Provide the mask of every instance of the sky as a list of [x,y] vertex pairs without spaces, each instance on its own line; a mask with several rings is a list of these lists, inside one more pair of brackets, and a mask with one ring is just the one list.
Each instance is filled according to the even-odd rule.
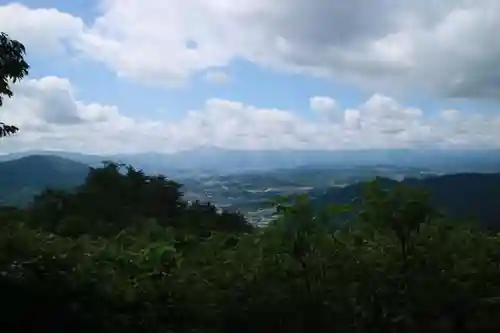
[[500,144],[500,1],[496,0],[91,0],[27,0],[16,2],[0,0],[0,30],[25,44],[31,74],[22,81],[13,85],[14,96],[0,108],[0,120],[19,126],[20,133],[0,141],[0,152],[40,149],[51,149],[93,153],[170,152],[202,146],[213,146],[236,149],[331,149],[411,148],[498,148]]

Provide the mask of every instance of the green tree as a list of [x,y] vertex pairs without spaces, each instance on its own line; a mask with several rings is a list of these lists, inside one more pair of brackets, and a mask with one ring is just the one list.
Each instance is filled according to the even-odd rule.
[[132,167],[106,161],[101,168],[91,168],[83,184],[72,191],[68,191],[48,189],[34,198],[33,202],[28,209],[29,225],[66,236],[77,237],[82,234],[87,233],[96,236],[110,237],[124,230],[137,227],[146,221],[153,220],[161,227],[173,227],[177,230],[206,238],[213,232],[225,232],[229,233],[250,232],[252,227],[241,214],[219,210],[211,203],[188,203],[184,200],[180,184],[161,175],[147,175],[142,171]]
[[[9,99],[13,96],[13,92],[10,86],[11,82],[14,83],[24,78],[25,75],[28,75],[29,66],[24,57],[26,52],[25,47],[21,42],[12,39],[5,33],[0,33],[0,106],[3,106],[3,99],[6,95]],[[0,122],[0,137],[2,137],[14,134],[19,130],[16,126],[7,124]]]
[[390,189],[385,189],[381,187],[379,178],[367,183],[362,201],[362,207],[358,215],[361,222],[368,223],[375,229],[388,229],[392,231],[397,238],[399,243],[404,265],[407,265],[409,253],[412,249],[412,239],[419,231],[422,225],[432,221],[440,215],[430,203],[429,195],[425,190],[412,188],[403,184],[399,184]]

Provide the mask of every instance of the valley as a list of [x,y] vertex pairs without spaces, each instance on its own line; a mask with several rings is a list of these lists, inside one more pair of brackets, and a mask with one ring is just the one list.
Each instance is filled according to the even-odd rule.
[[[275,210],[270,202],[276,197],[306,193],[312,202],[321,203],[345,203],[362,194],[360,184],[378,177],[396,182],[402,181],[417,186],[422,185],[433,192],[438,192],[439,202],[445,211],[455,212],[460,211],[461,215],[481,216],[482,223],[490,224],[491,216],[497,213],[493,201],[500,196],[495,189],[500,187],[492,172],[497,155],[490,154],[488,160],[473,160],[480,152],[472,152],[470,160],[461,155],[462,163],[455,159],[453,164],[449,161],[450,155],[444,155],[440,161],[437,157],[427,164],[421,163],[414,166],[393,159],[384,164],[382,157],[372,157],[373,163],[357,159],[341,161],[332,158],[319,163],[273,168],[271,163],[265,164],[259,159],[262,167],[251,170],[220,170],[216,168],[196,168],[184,169],[172,162],[176,159],[171,156],[159,155],[155,162],[135,156],[122,156],[117,162],[136,161],[144,172],[155,174],[163,174],[182,185],[181,191],[188,202],[210,202],[220,209],[243,213],[252,224],[265,225],[274,217]],[[39,193],[46,188],[71,189],[83,183],[90,167],[101,165],[100,160],[114,160],[108,156],[90,156],[65,153],[57,155],[44,153],[33,155],[14,155],[0,163],[0,179],[2,186],[0,193],[0,201],[1,205],[25,206]],[[485,202],[474,205],[459,204],[466,200],[474,201],[486,196]],[[487,175],[470,181],[467,175],[470,173]],[[219,151],[212,151],[218,155],[209,159],[215,161],[218,157],[224,160],[224,155]],[[472,199],[467,197],[467,191],[472,188],[477,189]],[[443,182],[447,175],[456,175],[453,182]],[[291,159],[290,155],[282,155],[283,160]],[[166,158],[170,158],[172,163],[166,163]],[[396,153],[388,152],[384,156]],[[465,212],[461,207],[468,207]]]
[[342,188],[357,183],[381,177],[397,180],[401,180],[408,177],[418,178],[436,173],[418,168],[387,166],[332,167],[317,167],[310,166],[285,169],[277,169],[264,172],[248,172],[223,176],[207,175],[199,177],[182,178],[178,179],[184,186],[184,194],[187,200],[209,201],[224,209],[241,211],[254,223],[260,224],[268,221],[274,213],[274,209],[270,207],[270,202],[274,197],[306,193],[313,199],[321,195],[329,189],[336,188]]

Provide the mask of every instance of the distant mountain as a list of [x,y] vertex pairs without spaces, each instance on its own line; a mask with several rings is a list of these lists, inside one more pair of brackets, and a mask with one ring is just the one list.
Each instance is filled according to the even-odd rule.
[[89,166],[75,161],[57,156],[49,155],[30,155],[14,160],[0,162],[0,203],[6,205],[21,205],[25,204],[31,200],[32,196],[38,193],[47,187],[60,188],[72,188],[82,183],[89,171]]
[[193,175],[206,174],[218,175],[223,174],[232,174],[251,171],[267,171],[280,168],[293,168],[309,166],[342,166],[346,167],[363,166],[383,166],[412,167],[432,170],[439,173],[490,172],[500,172],[500,150],[490,149],[479,150],[463,149],[446,150],[442,149],[382,149],[360,150],[294,150],[290,149],[278,150],[236,150],[211,147],[202,147],[194,149],[165,154],[159,153],[124,154],[102,155],[88,155],[70,152],[48,151],[25,152],[0,156],[0,160],[6,160],[34,154],[43,154],[56,155],[67,158],[93,166],[99,165],[101,161],[106,160],[118,161],[129,164],[150,173],[163,173],[174,177],[183,176],[189,177]]
[[[185,163],[194,157],[190,152],[169,155],[149,154],[111,157],[68,153],[64,156],[76,157],[79,161],[45,153],[20,157],[16,159],[0,162],[0,204],[15,205],[24,205],[36,194],[48,187],[69,189],[82,183],[87,175],[90,165],[99,165],[101,160],[113,160],[131,164],[150,173],[152,168],[184,184],[183,190],[188,200],[211,201],[223,207],[240,210],[253,215],[258,219],[268,200],[276,196],[304,192],[309,193],[315,205],[320,206],[331,202],[350,203],[353,199],[362,195],[362,182],[378,176],[385,177],[382,182],[385,187],[391,187],[400,179],[412,186],[423,187],[429,190],[435,205],[452,217],[461,218],[471,217],[479,220],[482,225],[500,225],[500,174],[463,173],[438,176],[440,172],[418,167],[415,162],[406,167],[381,164],[368,165],[348,163],[349,159],[331,165],[278,168],[278,159],[273,159],[277,166],[274,170],[249,171],[229,174],[197,173],[196,171],[183,173],[168,172],[172,167],[163,167],[167,172],[160,170],[166,162],[179,166],[181,158],[186,158]],[[243,152],[231,152],[206,150],[206,154],[212,156],[219,154],[234,154],[234,159]],[[495,158],[483,156],[483,164],[495,168]],[[209,157],[201,155],[202,160],[210,161]],[[256,153],[266,157],[266,152]],[[456,155],[456,162],[463,156]],[[462,167],[468,166],[464,161]],[[400,154],[392,150],[395,155]],[[150,168],[143,168],[149,164]]]
[[[429,191],[433,204],[448,216],[452,218],[461,219],[473,219],[480,223],[481,226],[496,229],[500,229],[500,174],[490,174],[465,173],[461,174],[456,174],[430,177],[422,179],[414,179],[416,178],[405,179],[403,182],[413,187],[423,188]],[[337,203],[344,204],[351,203],[353,199],[361,197],[363,192],[363,184],[362,182],[341,188],[331,188],[325,191],[314,191],[310,194],[314,198],[312,203],[318,207],[323,206],[328,203]],[[399,182],[394,180],[382,178],[380,183],[383,188],[390,188]]]
[[[178,152],[174,154],[160,155],[154,155],[154,159],[158,162],[162,161],[172,167],[179,169],[192,169],[230,173],[238,173],[250,171],[266,171],[281,168],[294,168],[310,166],[341,166],[348,167],[381,165],[385,166],[414,167],[430,169],[443,173],[472,172],[500,172],[500,150],[452,150],[430,149],[382,149],[360,150],[257,150],[238,150],[210,148],[203,148]],[[146,153],[142,160],[153,160]]]
[[105,159],[106,159],[105,155],[84,154],[75,152],[62,151],[52,150],[28,150],[30,151],[25,151],[6,154],[0,155],[0,162],[16,160],[20,159],[24,157],[34,156],[38,156],[61,157],[67,159],[85,164],[93,165],[94,164],[99,164]]

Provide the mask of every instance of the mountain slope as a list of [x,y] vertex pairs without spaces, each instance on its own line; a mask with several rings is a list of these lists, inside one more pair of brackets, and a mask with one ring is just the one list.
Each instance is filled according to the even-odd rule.
[[[428,190],[434,205],[448,216],[453,218],[462,219],[473,219],[477,221],[484,227],[500,228],[500,174],[491,174],[464,173],[431,177],[422,179],[406,178],[403,182],[413,187],[423,188]],[[341,188],[332,188],[323,193],[317,192],[313,193],[313,204],[318,207],[329,203],[339,203],[344,204],[352,202],[352,200],[361,196],[363,192],[363,183],[359,183]],[[380,183],[383,188],[389,188],[398,183],[398,181],[382,178]]]
[[33,195],[38,193],[47,187],[60,188],[71,188],[83,182],[89,170],[89,166],[84,164],[57,156],[45,155],[33,155],[0,163],[0,204],[14,205],[27,203]]

